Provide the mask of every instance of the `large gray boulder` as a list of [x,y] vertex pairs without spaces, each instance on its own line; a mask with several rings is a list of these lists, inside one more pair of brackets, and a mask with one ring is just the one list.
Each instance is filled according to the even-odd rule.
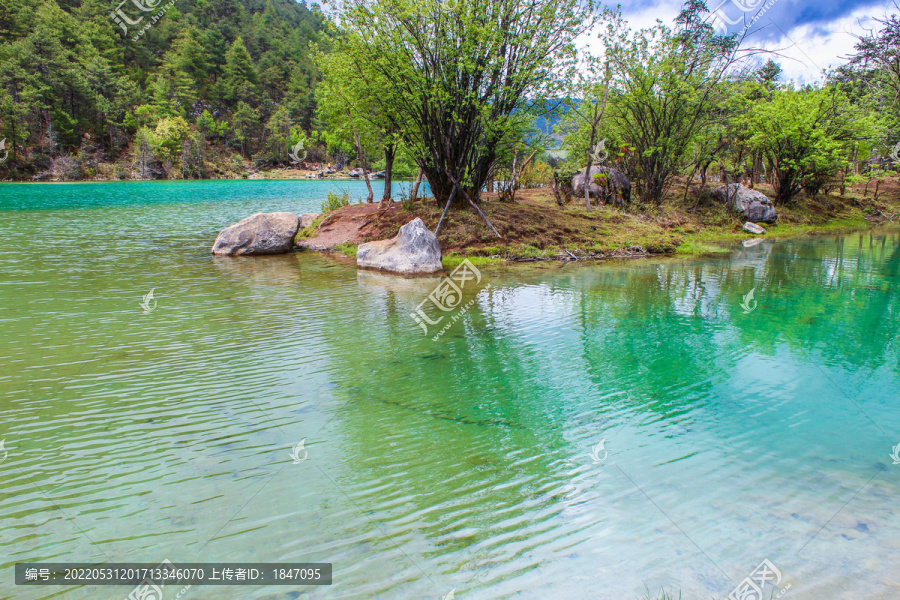
[[285,253],[291,251],[294,238],[299,228],[300,220],[296,214],[288,212],[277,212],[273,213],[256,213],[223,230],[217,237],[211,250],[214,255],[252,255]]
[[424,224],[420,218],[416,218],[401,227],[397,236],[390,239],[360,244],[357,249],[357,267],[368,268],[407,275],[430,274],[442,271],[440,246],[436,237]]
[[750,189],[741,184],[730,184],[717,187],[712,192],[712,196],[717,200],[728,206],[751,222],[774,223],[778,218],[772,201],[766,196],[758,191]]
[[[621,194],[625,202],[630,202],[631,184],[628,178],[621,172],[617,169],[603,166],[592,166],[590,170],[590,181],[588,193],[591,197],[605,199],[605,193],[603,188],[595,182],[594,175],[601,174],[609,174],[613,189],[617,192]],[[583,198],[584,194],[584,169],[582,168],[580,172],[573,176],[572,181],[572,186],[576,197]]]
[[304,229],[312,224],[320,215],[319,213],[303,213],[299,215],[299,229]]

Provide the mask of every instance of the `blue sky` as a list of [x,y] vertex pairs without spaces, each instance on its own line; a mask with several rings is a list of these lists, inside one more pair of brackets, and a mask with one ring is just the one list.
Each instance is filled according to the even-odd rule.
[[[783,67],[785,79],[803,83],[821,80],[821,70],[835,67],[844,62],[841,58],[852,52],[855,42],[854,34],[859,35],[868,27],[876,26],[872,17],[880,18],[897,11],[892,2],[881,1],[801,0],[727,0],[722,9],[729,20],[736,20],[742,13],[738,5],[753,7],[746,13],[748,21],[769,2],[774,2],[751,28],[754,33],[747,39],[747,44],[769,50],[779,50],[783,56],[771,56]],[[657,18],[670,25],[683,4],[677,0],[620,0],[623,13],[633,28],[651,26]],[[719,6],[723,0],[708,0],[707,6],[712,10]],[[729,32],[739,31],[743,24],[728,25]]]

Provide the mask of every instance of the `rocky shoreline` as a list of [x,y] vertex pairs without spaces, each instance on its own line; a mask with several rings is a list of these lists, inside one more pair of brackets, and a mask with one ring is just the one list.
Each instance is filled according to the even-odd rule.
[[683,214],[673,205],[660,216],[614,207],[615,196],[630,192],[630,184],[611,174],[614,189],[591,187],[589,194],[600,201],[589,209],[578,201],[559,202],[548,189],[518,190],[514,201],[502,201],[497,195],[483,194],[481,208],[499,228],[500,238],[494,237],[473,210],[450,211],[438,239],[433,232],[443,212],[432,198],[415,203],[364,203],[349,205],[324,214],[257,213],[221,231],[210,251],[217,256],[260,255],[309,250],[343,253],[354,258],[359,268],[409,276],[434,274],[467,258],[481,263],[501,261],[514,262],[602,260],[672,254],[700,254],[726,251],[720,242],[742,242],[749,247],[768,237],[854,229],[886,221],[898,211],[898,198],[884,196],[880,202],[850,197],[812,198],[801,206],[776,208],[767,194],[738,184],[724,185],[709,191],[711,204]]

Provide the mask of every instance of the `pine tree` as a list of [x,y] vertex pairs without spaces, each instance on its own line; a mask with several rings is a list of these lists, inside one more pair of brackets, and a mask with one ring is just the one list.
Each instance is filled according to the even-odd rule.
[[240,102],[245,102],[249,104],[255,104],[258,95],[259,77],[251,57],[244,44],[242,38],[238,37],[231,46],[226,54],[226,60],[223,79],[223,98],[233,106]]

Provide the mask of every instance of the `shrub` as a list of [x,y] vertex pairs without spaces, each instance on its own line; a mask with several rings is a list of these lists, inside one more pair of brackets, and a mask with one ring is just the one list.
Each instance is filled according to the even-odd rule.
[[348,257],[355,258],[357,253],[357,246],[348,242],[335,245],[334,248]]
[[323,213],[337,210],[350,204],[350,195],[349,191],[345,191],[339,194],[334,192],[329,191],[327,195],[326,201],[322,203],[321,210]]
[[553,175],[553,171],[547,163],[540,161],[536,161],[525,168],[521,176],[521,180],[525,188],[529,188],[542,187],[551,183]]

